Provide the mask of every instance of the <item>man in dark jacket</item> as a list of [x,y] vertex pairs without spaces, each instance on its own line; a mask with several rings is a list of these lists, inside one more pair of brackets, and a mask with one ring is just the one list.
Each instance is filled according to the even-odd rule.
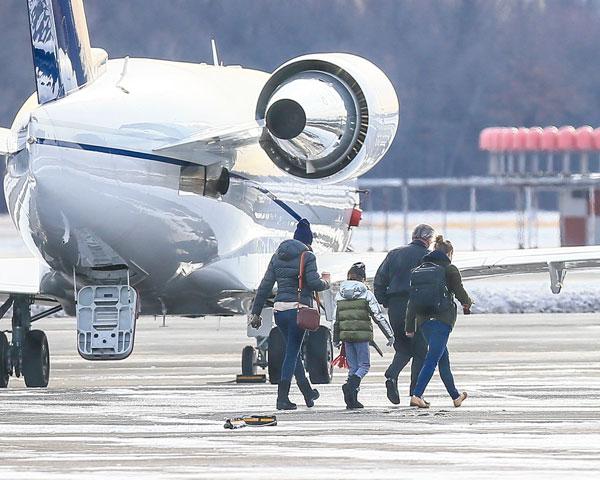
[[395,339],[394,347],[395,353],[393,361],[385,372],[387,397],[394,404],[400,404],[400,399],[397,384],[399,374],[412,358],[410,394],[411,396],[427,350],[426,341],[418,334],[412,340],[405,335],[405,324],[406,312],[410,290],[410,279],[411,271],[419,265],[426,254],[434,238],[435,232],[432,226],[425,224],[420,224],[413,230],[411,244],[391,250],[377,271],[374,281],[374,292],[378,301],[388,308],[388,313]]

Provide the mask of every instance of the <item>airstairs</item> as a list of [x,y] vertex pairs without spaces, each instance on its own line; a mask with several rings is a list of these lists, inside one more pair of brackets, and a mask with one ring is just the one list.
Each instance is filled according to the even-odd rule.
[[138,295],[134,288],[129,285],[129,274],[126,272],[126,283],[122,283],[123,276],[111,271],[104,274],[100,285],[88,285],[78,290],[76,296],[77,304],[76,308],[77,324],[77,342],[79,354],[87,360],[120,360],[126,358],[131,354],[134,344],[136,321],[138,314]]

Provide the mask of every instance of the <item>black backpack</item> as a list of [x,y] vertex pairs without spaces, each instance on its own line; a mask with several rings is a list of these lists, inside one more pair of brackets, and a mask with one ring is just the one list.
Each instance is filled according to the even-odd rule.
[[452,298],[447,286],[445,267],[436,264],[431,262],[425,262],[412,270],[410,280],[410,295],[409,300],[411,305],[417,314],[434,316],[448,310],[452,304]]

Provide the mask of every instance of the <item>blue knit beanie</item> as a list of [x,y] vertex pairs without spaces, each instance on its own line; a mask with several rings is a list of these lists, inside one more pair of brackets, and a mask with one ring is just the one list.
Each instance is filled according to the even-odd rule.
[[313,235],[311,230],[309,221],[306,219],[301,219],[298,223],[293,238],[303,243],[309,247],[312,243],[313,239]]

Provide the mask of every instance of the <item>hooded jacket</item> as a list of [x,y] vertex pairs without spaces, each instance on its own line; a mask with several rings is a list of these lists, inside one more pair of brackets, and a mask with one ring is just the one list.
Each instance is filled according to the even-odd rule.
[[375,321],[388,340],[394,335],[390,325],[374,295],[361,281],[347,280],[340,284],[340,289],[336,297],[336,305],[334,331],[334,342],[344,341],[353,342],[373,341],[373,332],[371,318]]
[[[453,329],[457,318],[457,309],[454,297],[463,305],[471,305],[473,302],[463,287],[461,274],[457,267],[451,264],[449,257],[443,252],[434,250],[423,258],[422,263],[429,262],[439,265],[445,268],[446,272],[446,280],[448,291],[450,292],[452,305],[449,309],[439,314],[434,318],[447,324]],[[422,323],[430,319],[430,317],[416,314],[409,300],[407,310],[406,321],[406,332],[411,333],[416,331]]]
[[267,300],[271,296],[274,284],[277,283],[277,291],[274,302],[297,302],[298,296],[300,257],[302,253],[306,251],[304,268],[303,287],[300,298],[301,304],[313,307],[313,292],[329,289],[329,283],[320,279],[317,267],[315,255],[309,251],[308,247],[300,241],[291,239],[283,241],[271,259],[266,272],[257,290],[251,313],[259,315]]
[[378,269],[374,279],[374,292],[377,299],[380,303],[387,307],[391,296],[403,296],[408,297],[410,290],[410,276],[412,269],[416,268],[421,262],[423,258],[428,252],[427,248],[420,240],[413,240],[410,244],[391,250],[386,257]]

